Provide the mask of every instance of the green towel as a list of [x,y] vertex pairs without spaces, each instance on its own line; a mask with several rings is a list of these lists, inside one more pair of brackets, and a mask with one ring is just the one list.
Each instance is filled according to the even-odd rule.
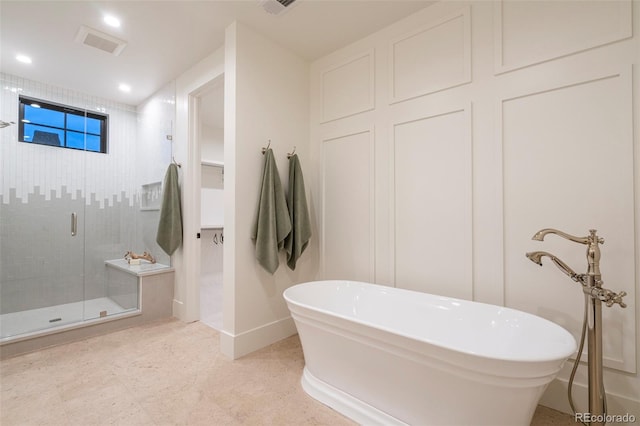
[[311,226],[307,204],[303,175],[297,154],[293,154],[289,160],[289,191],[287,200],[292,228],[290,233],[285,240],[285,248],[287,256],[287,264],[291,270],[295,270],[297,260],[306,248],[311,236]]
[[272,150],[268,149],[265,154],[265,159],[257,215],[252,233],[252,237],[256,245],[256,257],[261,266],[272,274],[276,271],[279,265],[278,251],[284,247],[284,240],[291,230],[291,223],[283,190]]
[[156,241],[159,245],[167,254],[172,255],[182,242],[182,226],[181,209],[180,190],[178,182],[178,168],[176,164],[172,163],[167,170],[164,181],[163,188],[163,196],[159,222],[158,227]]

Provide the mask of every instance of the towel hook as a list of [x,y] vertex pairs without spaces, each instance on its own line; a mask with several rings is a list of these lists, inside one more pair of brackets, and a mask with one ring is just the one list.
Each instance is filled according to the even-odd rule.
[[263,147],[262,150],[262,152],[263,156],[270,147],[271,141],[269,138],[267,147]]
[[295,145],[292,152],[287,154],[287,158],[289,159],[294,155],[296,150],[296,146]]
[[172,156],[172,160],[173,164],[174,164],[179,168],[181,168],[181,164],[176,162],[175,158],[176,157]]

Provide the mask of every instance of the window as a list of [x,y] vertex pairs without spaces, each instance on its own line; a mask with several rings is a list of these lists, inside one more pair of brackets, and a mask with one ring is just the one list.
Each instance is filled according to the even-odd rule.
[[24,142],[104,153],[107,153],[107,141],[108,115],[85,111],[85,110],[28,97],[19,96],[19,141]]

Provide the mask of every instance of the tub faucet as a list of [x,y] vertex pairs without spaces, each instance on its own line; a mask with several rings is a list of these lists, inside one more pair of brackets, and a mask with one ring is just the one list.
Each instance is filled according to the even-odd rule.
[[542,241],[547,234],[555,234],[571,241],[582,244],[587,245],[587,251],[588,269],[587,274],[592,276],[596,282],[597,286],[600,280],[601,276],[599,265],[601,255],[599,245],[604,243],[604,239],[597,236],[597,231],[594,229],[589,230],[589,236],[585,237],[577,237],[555,229],[550,228],[546,228],[537,232],[532,238],[533,240]]
[[[571,395],[571,388],[575,371],[579,362],[584,338],[588,327],[588,377],[589,411],[594,418],[600,419],[606,416],[606,395],[603,382],[602,331],[602,317],[601,308],[603,301],[608,308],[617,303],[624,309],[627,305],[621,300],[627,293],[623,291],[617,293],[601,287],[603,283],[599,266],[601,254],[599,244],[604,244],[604,239],[597,236],[597,231],[593,229],[589,230],[589,235],[585,237],[577,237],[552,228],[544,228],[533,235],[532,240],[543,241],[546,234],[555,234],[570,241],[586,245],[587,249],[586,253],[588,266],[586,274],[576,274],[568,265],[552,254],[542,251],[530,252],[526,253],[527,258],[542,266],[541,260],[543,256],[549,257],[558,268],[573,280],[582,284],[585,301],[585,322],[580,346],[569,384],[569,399],[573,412],[573,401]],[[606,423],[599,420],[590,423],[591,426],[602,426]],[[591,302],[587,310],[587,301]]]

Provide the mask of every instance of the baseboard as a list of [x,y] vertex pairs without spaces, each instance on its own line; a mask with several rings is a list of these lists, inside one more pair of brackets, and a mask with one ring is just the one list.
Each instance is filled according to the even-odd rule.
[[290,316],[235,335],[226,331],[220,331],[220,344],[221,352],[226,356],[232,359],[237,359],[250,353],[293,335],[297,333],[294,321]]
[[[567,394],[568,385],[568,381],[563,379],[555,379],[547,388],[540,401],[541,405],[566,413],[572,414]],[[636,419],[640,419],[640,402],[627,397],[607,392],[607,408],[608,414],[615,415],[623,415],[627,414],[635,416]],[[580,384],[574,382],[572,392],[575,408],[577,412],[588,412],[588,390],[586,385]]]
[[181,300],[173,299],[172,310],[173,316],[183,321],[185,320],[185,313],[184,304]]

